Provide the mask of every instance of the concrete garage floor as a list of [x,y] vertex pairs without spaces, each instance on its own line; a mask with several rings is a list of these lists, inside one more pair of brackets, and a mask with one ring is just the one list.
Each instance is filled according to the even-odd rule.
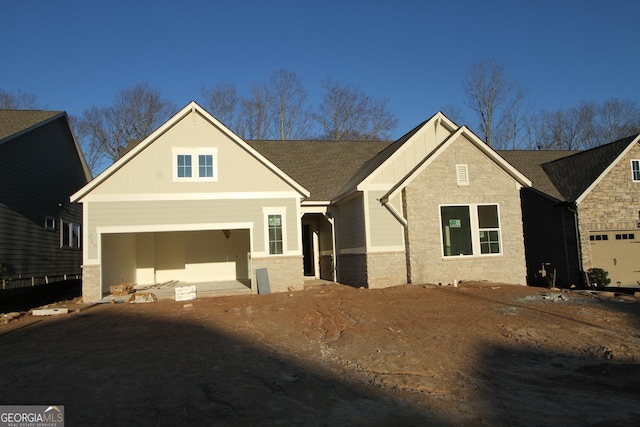
[[[134,288],[136,293],[153,293],[158,300],[163,299],[175,299],[175,289],[188,286],[196,286],[196,298],[234,295],[251,294],[251,286],[249,280],[232,280],[230,281],[218,281],[197,283],[193,283],[174,281],[152,285],[136,285]],[[109,294],[101,300],[105,302],[125,302],[129,300],[132,294],[126,295],[113,295]]]

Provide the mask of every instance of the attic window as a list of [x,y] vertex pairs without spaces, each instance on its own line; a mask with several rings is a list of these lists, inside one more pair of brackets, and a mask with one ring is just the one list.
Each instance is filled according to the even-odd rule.
[[632,169],[632,178],[633,182],[640,182],[640,160],[633,160],[631,161]]
[[456,171],[457,185],[462,186],[470,185],[469,184],[468,165],[466,164],[456,164]]
[[217,148],[175,148],[172,150],[173,160],[173,180],[177,182],[210,181],[217,181]]

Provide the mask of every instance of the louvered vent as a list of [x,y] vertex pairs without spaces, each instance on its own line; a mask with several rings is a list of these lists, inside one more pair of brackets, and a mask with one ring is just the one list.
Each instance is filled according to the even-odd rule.
[[469,185],[469,181],[468,166],[467,164],[456,164],[456,168],[457,184],[461,186],[462,185]]

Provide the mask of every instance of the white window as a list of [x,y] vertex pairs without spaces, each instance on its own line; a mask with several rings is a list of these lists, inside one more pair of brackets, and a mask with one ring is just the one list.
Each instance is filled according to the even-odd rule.
[[467,164],[456,164],[456,171],[457,185],[461,186],[465,185],[463,186],[469,185],[469,181],[468,166]]
[[174,148],[172,151],[174,159],[173,161],[174,181],[217,181],[217,148]]
[[443,256],[447,257],[456,256],[493,255],[502,253],[498,206],[494,204],[474,204],[470,205],[453,205],[440,207],[441,227],[443,251]]
[[631,161],[632,171],[632,180],[635,182],[640,182],[640,160],[633,160]]
[[265,208],[263,211],[265,218],[265,240],[267,247],[267,253],[270,255],[283,255],[286,251],[286,221],[285,208]]
[[80,225],[70,222],[61,219],[61,248],[70,248],[75,249],[80,248]]
[[177,178],[192,178],[192,156],[187,154],[177,154]]

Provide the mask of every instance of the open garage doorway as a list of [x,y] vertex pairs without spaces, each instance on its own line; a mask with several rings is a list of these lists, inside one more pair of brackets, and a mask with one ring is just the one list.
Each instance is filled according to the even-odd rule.
[[139,286],[160,284],[168,282],[177,282],[182,284],[219,283],[234,281],[240,282],[250,289],[250,229],[234,229],[232,230],[205,230],[127,233],[111,233],[102,235],[101,255],[103,292],[108,292],[110,285],[122,283],[132,283]]

